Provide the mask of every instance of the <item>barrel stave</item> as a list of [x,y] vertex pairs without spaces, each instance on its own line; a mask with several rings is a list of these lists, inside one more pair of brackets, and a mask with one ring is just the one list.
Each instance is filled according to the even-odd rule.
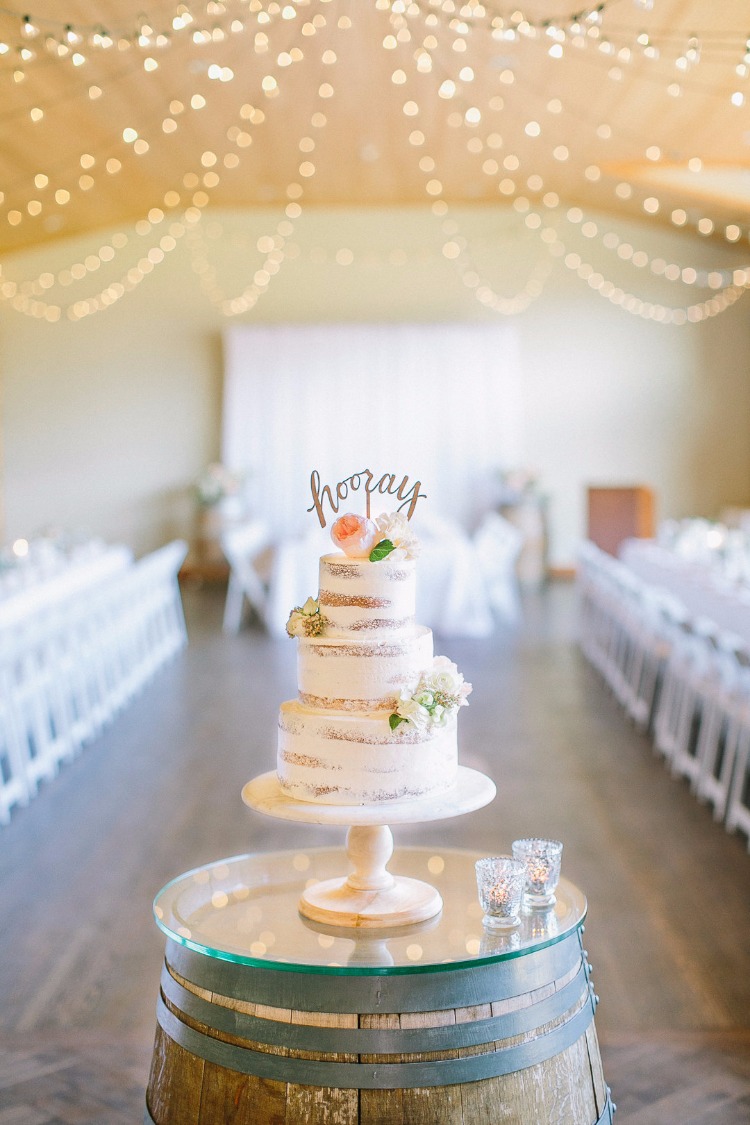
[[[372,1090],[360,1090],[359,1125],[409,1125],[405,1116],[404,1099],[404,1091],[400,1089]],[[400,1030],[401,1018],[398,1013],[386,1013],[380,1014],[364,1013],[359,1015],[359,1026],[363,1029],[383,1031]],[[369,1054],[360,1054],[360,1062],[365,1063],[372,1063],[377,1060],[377,1056]],[[392,1055],[389,1060],[396,1063],[403,1061],[402,1055]]]
[[200,1100],[204,1074],[205,1061],[177,1044],[157,1025],[148,1089],[148,1106],[153,1120],[159,1124],[172,1123],[183,1125],[200,1125]]

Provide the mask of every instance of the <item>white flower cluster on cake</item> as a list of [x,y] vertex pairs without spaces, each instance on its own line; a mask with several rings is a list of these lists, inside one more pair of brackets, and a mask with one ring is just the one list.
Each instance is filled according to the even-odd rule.
[[379,535],[379,539],[375,547],[382,546],[386,543],[393,543],[393,551],[389,553],[391,558],[413,559],[419,556],[420,550],[419,542],[411,528],[408,519],[401,513],[395,512],[377,517],[376,524]]
[[348,557],[367,558],[374,563],[388,557],[395,559],[415,559],[419,553],[419,543],[411,529],[407,518],[400,512],[380,515],[375,521],[349,512],[338,518],[331,528],[331,539]]
[[468,705],[468,696],[472,690],[472,685],[466,682],[455,664],[446,657],[434,657],[432,668],[421,675],[415,688],[402,690],[396,710],[390,717],[390,725],[393,730],[402,722],[410,722],[420,731],[426,732],[446,725],[449,717],[457,711],[459,707]]
[[291,612],[286,625],[286,631],[290,637],[306,637],[322,635],[328,622],[320,612],[320,605],[316,599],[309,597],[303,606],[294,608]]

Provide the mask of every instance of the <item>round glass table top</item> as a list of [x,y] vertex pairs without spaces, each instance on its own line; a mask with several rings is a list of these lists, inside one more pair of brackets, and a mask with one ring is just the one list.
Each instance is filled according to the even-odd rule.
[[522,911],[519,927],[505,933],[485,929],[477,896],[474,863],[481,856],[473,851],[433,848],[398,848],[388,866],[391,873],[429,881],[441,893],[444,906],[440,914],[425,922],[375,931],[315,923],[299,915],[298,901],[302,891],[316,881],[344,876],[348,863],[342,848],[317,848],[239,856],[213,863],[184,874],[167,884],[153,901],[156,923],[170,939],[208,956],[251,966],[339,975],[400,974],[439,971],[519,957],[564,939],[583,923],[586,913],[586,898],[573,884],[562,878],[554,907]]

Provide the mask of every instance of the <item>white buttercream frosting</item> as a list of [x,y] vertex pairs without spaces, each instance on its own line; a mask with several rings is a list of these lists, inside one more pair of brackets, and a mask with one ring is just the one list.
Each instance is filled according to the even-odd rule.
[[397,560],[386,559],[373,563],[366,559],[350,558],[342,554],[329,554],[321,557],[319,575],[319,600],[321,612],[327,620],[326,635],[330,637],[360,638],[364,636],[382,636],[404,631],[415,623],[416,578],[415,561],[403,559]]
[[397,636],[375,639],[366,636],[350,642],[328,636],[300,639],[298,649],[298,684],[301,700],[309,705],[338,710],[395,710],[402,689],[414,686],[423,670],[430,666],[433,656],[432,632],[424,627],[417,627]]
[[310,708],[296,700],[281,704],[277,771],[283,790],[299,800],[329,804],[373,804],[436,794],[444,791],[455,782],[457,767],[457,749],[455,716],[444,727],[425,736],[408,724],[401,724],[394,732],[390,728],[387,714],[380,712],[350,714]]

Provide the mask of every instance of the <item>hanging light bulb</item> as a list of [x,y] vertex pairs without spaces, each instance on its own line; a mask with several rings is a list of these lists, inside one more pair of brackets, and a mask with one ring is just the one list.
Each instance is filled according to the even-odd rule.
[[34,23],[29,15],[25,15],[23,19],[21,30],[22,34],[27,38],[34,38],[39,35],[40,28]]

